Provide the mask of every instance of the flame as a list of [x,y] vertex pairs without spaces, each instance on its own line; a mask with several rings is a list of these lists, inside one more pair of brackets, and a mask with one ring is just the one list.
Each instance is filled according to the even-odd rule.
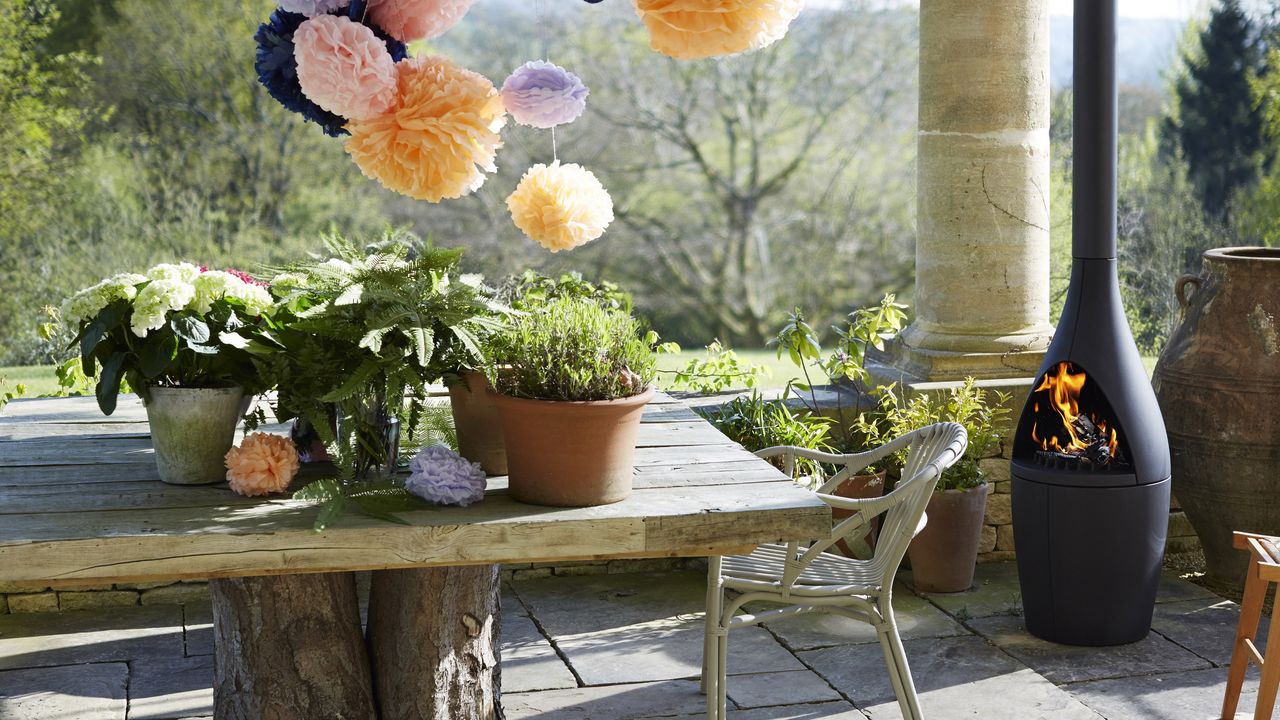
[[[1081,392],[1088,378],[1083,370],[1076,372],[1071,363],[1060,363],[1046,374],[1035,392],[1046,392],[1049,405],[1059,417],[1069,439],[1064,446],[1055,433],[1042,438],[1038,436],[1037,425],[1033,424],[1031,436],[1033,441],[1039,443],[1043,450],[1074,455],[1084,453],[1089,444],[1079,437],[1074,422],[1080,416],[1079,401]],[[1088,417],[1108,441],[1111,457],[1116,457],[1118,446],[1116,430],[1090,412]],[[1035,409],[1039,410],[1038,402]]]

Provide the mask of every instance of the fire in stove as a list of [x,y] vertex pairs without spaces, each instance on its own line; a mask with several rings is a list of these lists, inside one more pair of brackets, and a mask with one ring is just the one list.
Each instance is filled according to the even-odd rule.
[[1095,394],[1085,390],[1090,386],[1087,372],[1070,362],[1060,362],[1049,370],[1033,392],[1030,402],[1033,417],[1030,435],[1031,442],[1036,446],[1034,458],[1037,464],[1055,469],[1085,471],[1129,471],[1128,464],[1123,457],[1115,421],[1108,418],[1111,412],[1104,399],[1098,398],[1090,404],[1083,400]]

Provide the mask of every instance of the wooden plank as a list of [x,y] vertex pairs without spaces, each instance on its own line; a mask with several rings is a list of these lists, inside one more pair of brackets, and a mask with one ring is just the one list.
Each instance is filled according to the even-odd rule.
[[470,507],[405,514],[412,527],[383,523],[350,513],[321,534],[310,531],[315,509],[292,501],[265,502],[249,507],[132,510],[7,516],[0,530],[0,582],[147,580],[530,561],[702,554],[719,547],[738,547],[786,538],[815,538],[830,530],[830,509],[803,489],[783,483],[641,490],[624,502],[593,508],[538,508],[517,503],[500,493]]

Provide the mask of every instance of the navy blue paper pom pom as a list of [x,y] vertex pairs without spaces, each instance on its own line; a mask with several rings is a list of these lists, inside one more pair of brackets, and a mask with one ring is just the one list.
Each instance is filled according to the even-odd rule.
[[[267,23],[261,24],[255,35],[257,48],[254,66],[260,82],[272,97],[287,109],[300,114],[309,121],[317,123],[328,136],[337,137],[349,134],[344,127],[347,122],[345,118],[325,110],[305,96],[298,81],[293,39],[295,31],[308,18],[304,15],[276,9]],[[389,37],[380,28],[365,22],[385,44],[394,61],[399,62],[408,55],[405,44]],[[359,22],[365,4],[363,0],[357,0],[343,12],[352,20]]]

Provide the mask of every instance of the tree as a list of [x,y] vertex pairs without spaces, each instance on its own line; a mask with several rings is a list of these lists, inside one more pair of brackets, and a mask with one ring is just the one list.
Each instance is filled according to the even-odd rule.
[[1216,222],[1226,218],[1231,200],[1238,190],[1252,186],[1258,178],[1264,145],[1262,119],[1251,88],[1251,82],[1262,70],[1262,55],[1253,24],[1236,0],[1224,0],[1212,12],[1208,25],[1200,32],[1196,46],[1182,54],[1184,69],[1175,82],[1175,108],[1163,121],[1161,132],[1167,155],[1180,152],[1186,161],[1190,178],[1207,218]]

